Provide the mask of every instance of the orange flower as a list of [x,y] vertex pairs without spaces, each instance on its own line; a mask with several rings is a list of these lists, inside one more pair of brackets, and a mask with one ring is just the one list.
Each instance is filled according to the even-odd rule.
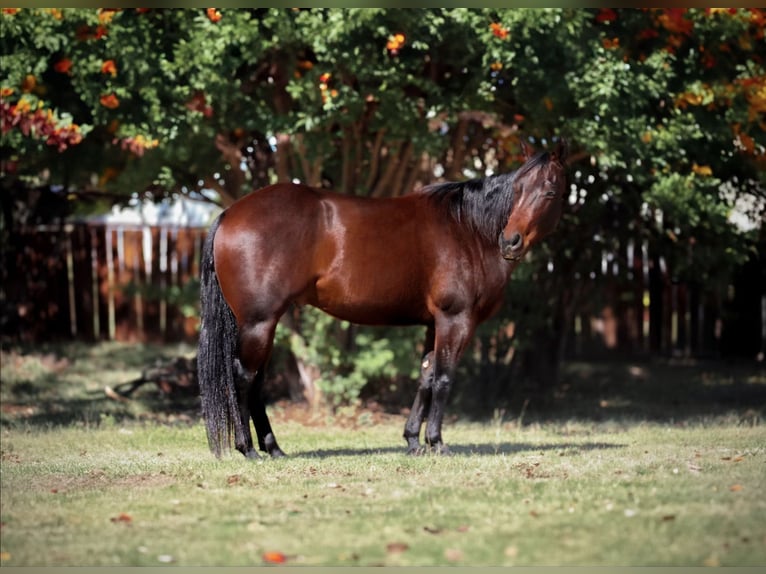
[[20,9],[16,8],[3,8],[2,11],[3,14],[12,16],[19,12]]
[[68,58],[63,58],[54,64],[54,71],[61,73],[70,73],[72,66],[72,61]]
[[331,75],[330,73],[323,73],[319,78],[320,83],[328,83],[326,82],[330,79]]
[[26,113],[31,111],[31,105],[29,101],[23,98],[22,97],[12,109],[15,113],[19,114]]
[[98,16],[99,22],[102,24],[110,24],[114,16],[118,9],[99,9]]
[[105,107],[111,109],[116,109],[119,105],[119,101],[115,94],[111,93],[112,94],[105,94],[100,97],[100,103]]
[[397,53],[400,48],[404,45],[405,41],[405,37],[402,33],[397,33],[396,35],[390,36],[386,45],[386,49],[394,55]]
[[490,28],[493,34],[497,37],[501,39],[506,39],[509,35],[509,31],[500,24],[498,23],[491,23]]
[[220,12],[215,8],[207,8],[206,13],[211,22],[215,23],[221,20],[222,16]]
[[21,85],[22,91],[27,92],[31,92],[37,86],[37,82],[35,76],[31,74],[27,74],[23,81]]
[[13,88],[6,87],[2,87],[0,90],[0,97],[7,97],[13,94],[14,92]]
[[696,174],[702,176],[712,176],[713,174],[711,167],[707,165],[700,166],[695,162],[692,167],[692,171]]
[[101,69],[102,74],[111,74],[114,78],[117,74],[117,70],[116,65],[114,61],[110,59],[103,62]]
[[604,48],[609,50],[619,48],[619,39],[620,38],[616,37],[612,39],[606,38],[602,39],[602,44]]
[[490,69],[494,71],[498,71],[502,69],[504,67],[503,66],[502,62],[496,61],[490,64]]

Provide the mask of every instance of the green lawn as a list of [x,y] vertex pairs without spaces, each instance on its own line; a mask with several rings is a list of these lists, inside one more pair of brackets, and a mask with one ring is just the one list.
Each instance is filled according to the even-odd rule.
[[[4,351],[2,387],[2,474],[0,554],[3,566],[250,566],[282,561],[294,566],[373,565],[601,565],[754,566],[766,564],[766,440],[761,393],[751,391],[766,385],[762,371],[733,371],[734,382],[717,370],[714,386],[745,385],[749,404],[711,405],[707,416],[698,405],[687,416],[678,408],[674,417],[651,417],[650,401],[619,387],[609,395],[601,384],[568,391],[573,416],[554,401],[549,416],[510,414],[472,423],[466,416],[445,425],[445,438],[455,454],[450,457],[406,457],[400,417],[371,417],[363,411],[344,420],[316,416],[311,425],[290,421],[291,408],[272,407],[276,433],[289,459],[249,462],[235,453],[217,460],[208,452],[204,429],[190,408],[157,412],[162,400],[115,404],[99,395],[99,388],[130,376],[145,357],[139,352],[132,359],[118,346],[104,350],[70,349],[68,365]],[[599,366],[571,366],[569,383],[597,378]],[[610,412],[634,404],[634,412]],[[30,398],[43,397],[44,408]],[[698,372],[684,368],[687,378]],[[592,413],[584,408],[595,400]]]

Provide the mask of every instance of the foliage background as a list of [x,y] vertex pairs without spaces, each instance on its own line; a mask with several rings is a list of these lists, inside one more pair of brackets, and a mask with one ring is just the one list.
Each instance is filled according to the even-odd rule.
[[[2,230],[6,241],[30,216],[33,194],[43,188],[59,199],[44,217],[53,220],[126,201],[139,194],[155,199],[180,193],[226,206],[252,189],[276,181],[297,180],[357,195],[396,196],[439,179],[463,179],[517,168],[522,139],[544,148],[564,136],[571,146],[569,207],[558,231],[514,276],[504,312],[484,327],[466,364],[467,374],[482,374],[490,390],[501,395],[510,365],[499,350],[513,344],[519,350],[516,370],[543,383],[555,381],[574,309],[595,308],[609,296],[610,285],[596,274],[605,252],[622,253],[629,243],[645,247],[654,267],[664,260],[674,279],[695,281],[709,297],[721,297],[738,267],[763,255],[764,167],[766,160],[764,10],[755,8],[579,9],[230,9],[2,9]],[[412,347],[423,334],[411,331],[374,332],[331,321],[308,312],[283,322],[279,340],[307,385],[317,382],[335,402],[354,400],[370,378],[391,381],[411,375]],[[617,281],[632,281],[626,261],[618,261]],[[3,251],[4,283],[12,260],[11,249]]]

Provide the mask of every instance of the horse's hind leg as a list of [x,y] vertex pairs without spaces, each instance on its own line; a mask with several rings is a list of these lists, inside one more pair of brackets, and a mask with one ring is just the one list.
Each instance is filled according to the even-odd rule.
[[262,394],[263,382],[265,378],[265,364],[256,375],[254,385],[249,398],[249,406],[255,429],[260,450],[268,453],[273,457],[283,457],[285,454],[278,445],[270,424],[266,410]]
[[283,456],[284,454],[277,444],[269,423],[261,393],[266,364],[271,353],[277,319],[257,322],[247,325],[240,325],[239,359],[236,366],[238,403],[244,434],[235,441],[235,448],[248,458],[260,457],[255,449],[250,428],[250,418],[252,417],[257,434],[259,447],[273,456]]
[[234,367],[234,372],[237,395],[237,399],[244,436],[235,436],[235,448],[248,458],[259,458],[259,454],[255,451],[252,435],[250,428],[250,419],[251,415],[250,411],[251,395],[258,389],[254,389],[254,376],[249,370],[245,368],[240,359],[236,359]]

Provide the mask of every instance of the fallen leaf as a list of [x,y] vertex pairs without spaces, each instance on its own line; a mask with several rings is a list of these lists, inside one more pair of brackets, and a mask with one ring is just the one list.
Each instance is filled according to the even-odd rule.
[[434,535],[439,534],[442,532],[442,528],[432,528],[428,526],[424,526],[423,529],[424,531]]
[[263,553],[262,558],[264,562],[276,564],[280,564],[286,562],[287,558],[283,553],[276,551],[270,551]]
[[535,518],[539,517],[539,513],[537,511],[533,510],[532,509],[529,513],[530,516],[534,518]]
[[387,544],[386,549],[388,553],[395,554],[399,554],[404,552],[409,549],[408,544],[401,542],[394,542]]
[[740,462],[745,458],[742,456],[738,456],[734,458],[731,460],[734,462]]
[[227,484],[232,485],[237,484],[241,481],[241,476],[237,474],[233,475],[232,475],[227,478]]
[[743,486],[739,484],[735,484],[731,486],[730,486],[729,490],[733,492],[737,492],[743,490]]
[[661,520],[665,522],[675,520],[675,515],[664,515]]
[[447,548],[444,553],[446,559],[452,562],[456,562],[462,560],[465,554],[461,550],[452,548]]
[[129,515],[125,513],[120,513],[119,515],[110,519],[112,523],[117,523],[119,522],[128,524],[132,522],[132,517]]

